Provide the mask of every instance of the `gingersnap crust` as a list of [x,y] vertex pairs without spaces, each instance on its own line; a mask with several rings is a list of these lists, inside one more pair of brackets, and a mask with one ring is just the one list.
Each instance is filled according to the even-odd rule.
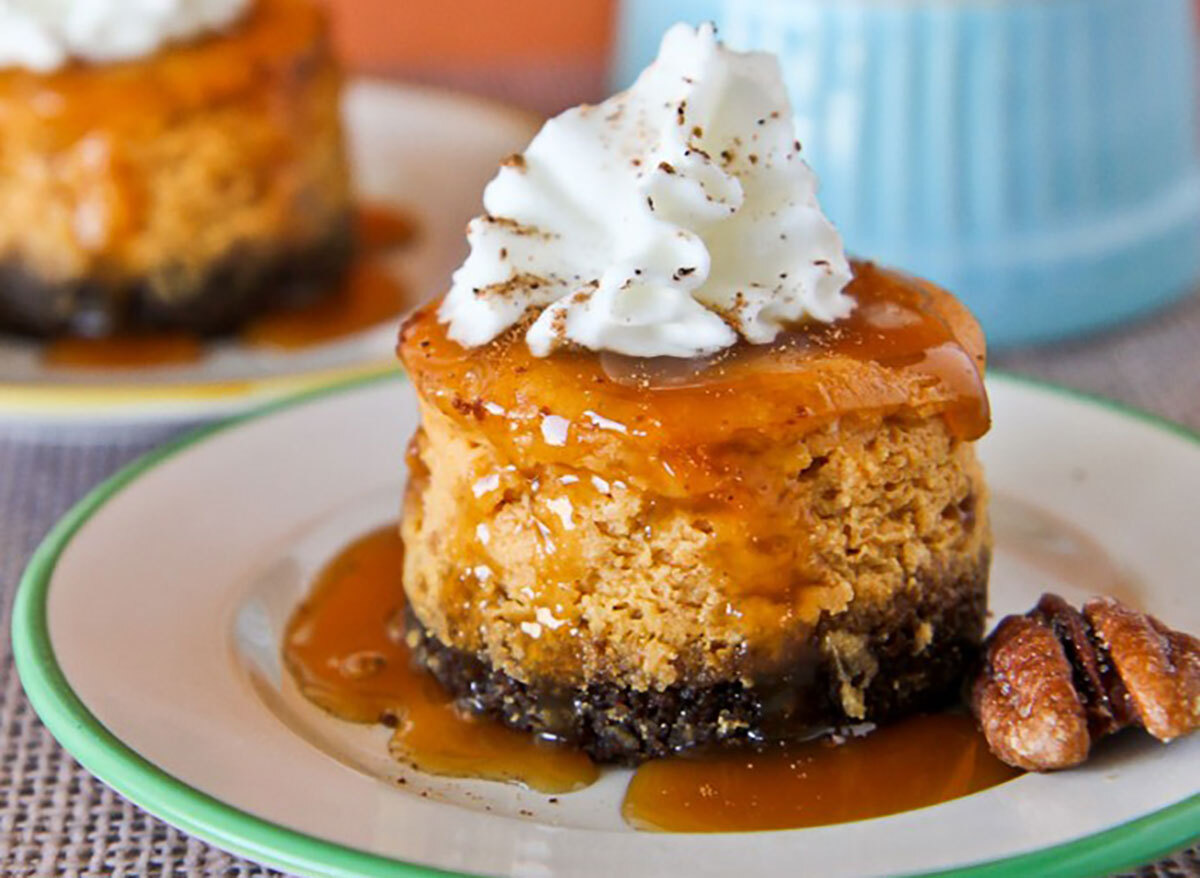
[[568,688],[551,681],[519,680],[489,664],[486,658],[445,645],[427,631],[409,609],[405,636],[416,662],[431,672],[463,709],[513,727],[580,747],[597,761],[630,764],[699,747],[750,746],[807,736],[824,729],[862,722],[880,723],[918,711],[938,709],[959,700],[964,675],[974,666],[985,624],[989,552],[985,549],[966,567],[956,573],[931,571],[921,575],[919,587],[898,595],[887,606],[854,611],[823,620],[808,642],[796,645],[794,662],[750,681],[737,678],[701,683],[679,682],[661,689],[638,689],[612,681]]

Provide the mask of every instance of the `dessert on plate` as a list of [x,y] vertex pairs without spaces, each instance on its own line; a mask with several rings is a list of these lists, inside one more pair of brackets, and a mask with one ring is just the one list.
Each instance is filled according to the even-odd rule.
[[337,108],[340,82],[322,13],[307,0],[171,0],[161,3],[16,0],[0,7],[0,328],[38,334],[100,335],[147,328],[173,328],[206,333],[222,331],[269,305],[306,298],[340,276],[351,254],[350,188]]
[[698,746],[781,741],[846,724],[883,721],[955,701],[984,633],[990,543],[986,485],[972,445],[989,427],[982,333],[963,305],[934,285],[845,255],[838,235],[817,204],[815,178],[803,161],[776,61],[769,54],[733,52],[718,42],[712,27],[670,29],[657,59],[627,92],[551,119],[522,154],[508,158],[484,194],[485,212],[468,227],[471,252],[444,297],[413,315],[402,329],[399,350],[418,393],[423,424],[412,441],[402,524],[408,645],[463,707],[515,727],[576,744],[599,760],[630,762]]

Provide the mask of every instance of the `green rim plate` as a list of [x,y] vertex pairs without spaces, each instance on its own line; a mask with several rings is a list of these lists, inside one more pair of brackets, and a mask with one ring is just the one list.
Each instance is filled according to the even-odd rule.
[[[192,432],[136,460],[98,486],[68,512],[38,546],[20,582],[13,613],[12,631],[16,668],[35,711],[63,747],[91,773],[132,802],[175,827],[233,853],[286,871],[322,878],[406,878],[459,874],[385,858],[306,835],[254,816],[196,790],[144,759],[109,732],[73,692],[58,664],[50,642],[46,607],[57,561],[80,528],[123,489],[163,461],[216,434],[272,413],[401,376],[374,375],[296,395],[227,421]],[[1037,875],[1070,878],[1109,873],[1172,853],[1200,836],[1200,793],[1181,802],[1100,833],[1030,853],[929,874],[978,878]],[[1082,400],[1200,443],[1200,435],[1184,427],[1130,407],[1040,381],[1002,373],[1004,378]]]

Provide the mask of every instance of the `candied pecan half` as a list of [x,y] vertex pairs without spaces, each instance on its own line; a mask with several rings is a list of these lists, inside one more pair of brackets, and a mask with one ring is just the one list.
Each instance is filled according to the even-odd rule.
[[1111,598],[1096,598],[1084,605],[1083,613],[1093,632],[1093,638],[1108,657],[1113,669],[1126,688],[1138,723],[1156,738],[1166,742],[1200,728],[1200,640],[1183,632],[1172,630],[1152,616],[1137,612]]
[[1089,732],[1093,741],[1119,730],[1135,721],[1136,713],[1120,678],[1104,663],[1094,643],[1088,622],[1082,614],[1058,595],[1045,593],[1029,616],[1049,626],[1062,645],[1074,672],[1074,683],[1088,717]]
[[1022,616],[1009,616],[1003,620],[989,639],[985,669],[976,681],[972,695],[972,709],[993,752],[1006,763],[1029,770],[1069,767],[1083,762],[1088,756],[1091,740],[1085,710],[1073,683],[1073,670],[1062,646],[1050,628],[1033,619]]
[[1057,595],[1045,594],[1029,614],[1004,618],[986,642],[984,665],[971,691],[971,707],[993,752],[1003,761],[1021,768],[1040,771],[1067,768],[1085,761],[1095,740],[1131,725],[1140,725],[1165,742],[1200,728],[1200,640],[1169,628],[1155,618],[1132,609],[1111,598],[1098,598],[1086,603],[1082,614]]

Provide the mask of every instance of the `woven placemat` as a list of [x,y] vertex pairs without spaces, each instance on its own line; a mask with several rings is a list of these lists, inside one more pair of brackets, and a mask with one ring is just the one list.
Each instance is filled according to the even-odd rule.
[[0,438],[0,589],[3,595],[3,648],[0,660],[0,875],[39,878],[55,876],[188,876],[224,876],[230,878],[278,874],[186,836],[134,807],[83,770],[54,740],[30,708],[15,673],[8,634],[14,588],[26,560],[49,528],[81,495],[112,472],[173,434],[159,430],[107,435],[105,445]]
[[[165,876],[169,878],[245,878],[280,874],[197,841],[140,811],[90,776],[61,749],[37,719],[22,692],[14,671],[8,635],[12,598],[19,575],[36,544],[59,517],[90,488],[124,464],[180,431],[160,429],[107,433],[101,441],[80,442],[80,433],[6,435],[0,430],[0,609],[4,632],[0,654],[0,875],[45,878],[53,876]],[[1106,395],[1200,429],[1200,299],[1193,299],[1128,331],[1047,350],[1014,352],[996,359],[997,366]],[[1146,878],[1200,878],[1200,849],[1193,849],[1135,872]]]

